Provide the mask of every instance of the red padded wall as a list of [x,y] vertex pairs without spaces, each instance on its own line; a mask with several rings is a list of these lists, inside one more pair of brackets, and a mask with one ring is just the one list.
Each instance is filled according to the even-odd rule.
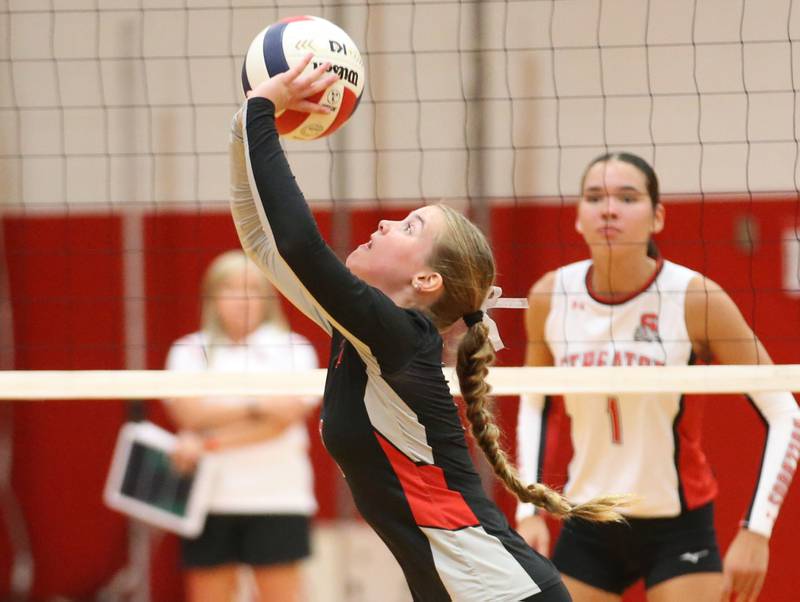
[[[35,562],[34,600],[45,599],[58,594],[73,597],[86,597],[96,590],[125,559],[124,519],[103,506],[101,493],[113,445],[124,416],[123,404],[116,401],[40,401],[14,404],[13,486],[26,518]],[[32,217],[4,219],[15,332],[16,369],[120,369],[124,367],[122,293],[122,258],[120,254],[120,220],[115,217],[82,217],[64,218]],[[0,593],[8,591],[6,582],[0,584]],[[6,555],[1,563],[7,572]]]

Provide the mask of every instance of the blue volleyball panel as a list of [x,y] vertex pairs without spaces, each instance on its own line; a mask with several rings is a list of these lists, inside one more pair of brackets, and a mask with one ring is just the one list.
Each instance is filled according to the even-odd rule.
[[277,23],[268,28],[264,37],[263,46],[263,51],[265,63],[269,77],[272,77],[289,69],[288,63],[284,54],[282,40],[284,31],[288,23]]
[[252,90],[246,70],[247,64],[246,57],[243,62],[241,74],[242,85],[244,90],[245,94]]

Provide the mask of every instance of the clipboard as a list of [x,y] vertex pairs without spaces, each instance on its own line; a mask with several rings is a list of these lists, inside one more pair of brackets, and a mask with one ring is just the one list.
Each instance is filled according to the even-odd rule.
[[214,462],[212,457],[201,457],[194,472],[189,474],[180,473],[172,466],[170,455],[177,443],[175,435],[149,422],[129,422],[122,427],[118,436],[104,491],[104,502],[111,508],[145,523],[191,538],[199,535],[204,526],[214,479]]

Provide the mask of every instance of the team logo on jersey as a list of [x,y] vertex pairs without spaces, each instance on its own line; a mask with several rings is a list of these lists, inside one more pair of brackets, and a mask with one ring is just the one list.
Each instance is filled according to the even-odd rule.
[[643,342],[661,342],[660,336],[658,330],[658,315],[654,313],[646,313],[641,315],[640,324],[636,329],[634,333],[634,341]]

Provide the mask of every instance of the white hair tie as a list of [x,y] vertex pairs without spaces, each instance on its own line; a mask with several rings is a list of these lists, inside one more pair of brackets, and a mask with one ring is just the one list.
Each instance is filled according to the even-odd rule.
[[462,318],[468,328],[481,321],[487,328],[490,341],[495,351],[501,350],[505,347],[501,339],[497,324],[489,314],[488,310],[495,308],[505,308],[524,309],[528,307],[528,302],[527,298],[502,298],[502,291],[501,287],[493,285],[490,288],[485,299],[482,304],[480,309],[469,314],[465,314]]
[[490,288],[486,298],[480,307],[483,314],[482,322],[487,327],[490,341],[495,351],[503,350],[504,345],[500,337],[499,330],[496,323],[489,314],[488,310],[497,306],[502,294],[502,289],[498,286],[490,286]]

